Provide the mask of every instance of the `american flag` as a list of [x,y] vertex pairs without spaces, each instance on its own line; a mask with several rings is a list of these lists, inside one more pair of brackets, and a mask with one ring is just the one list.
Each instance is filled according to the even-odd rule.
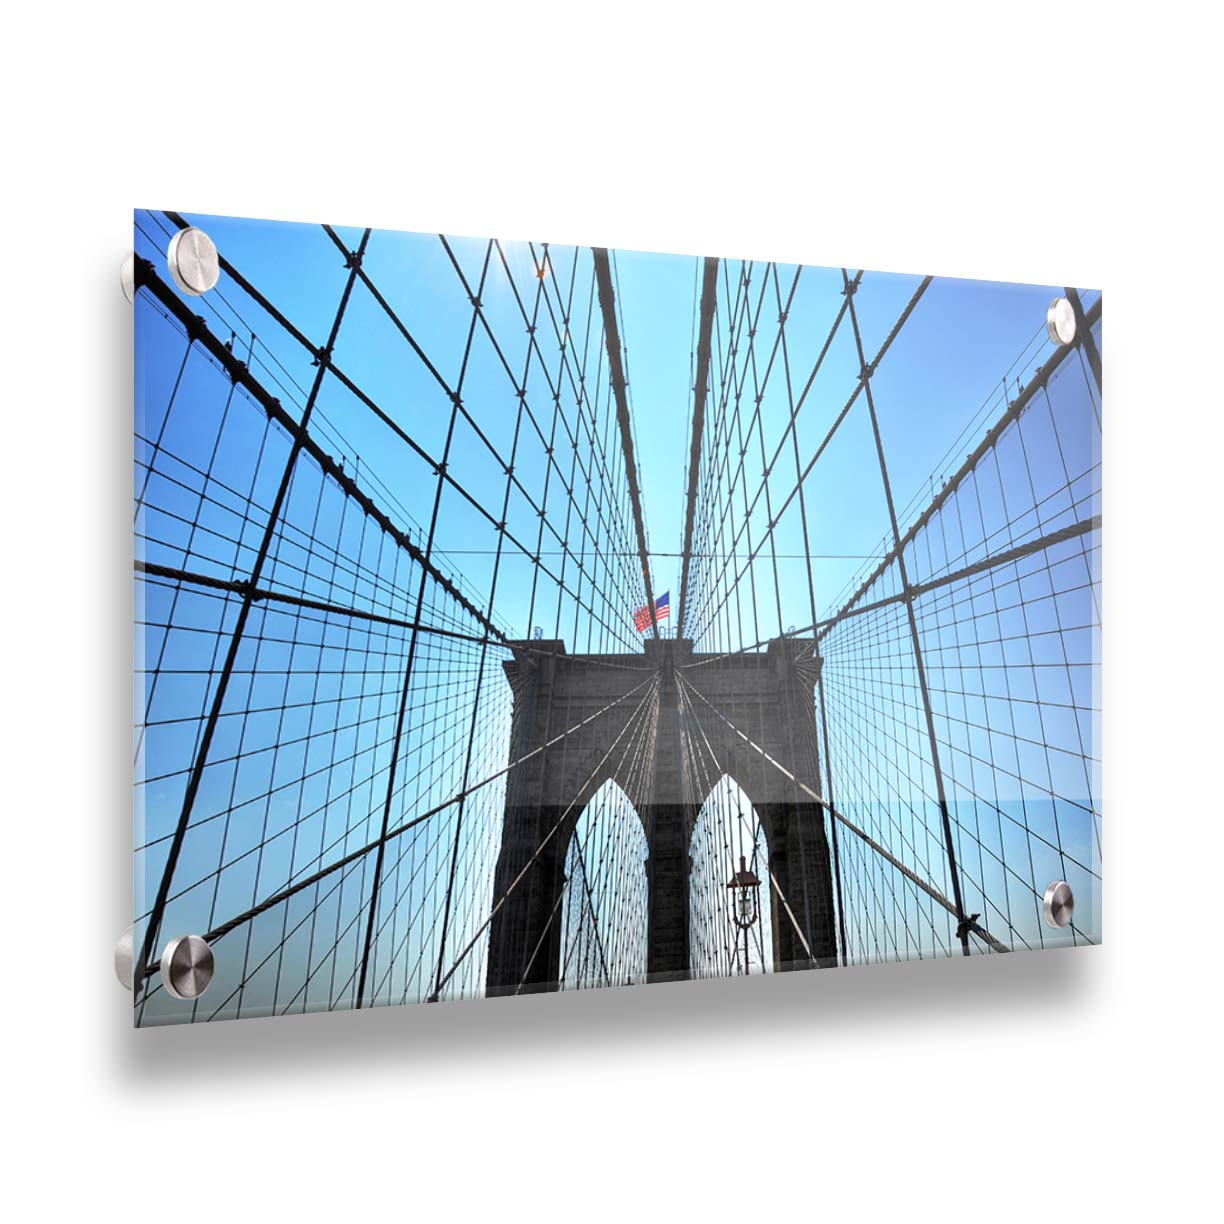
[[[649,605],[645,605],[634,611],[634,621],[635,629],[640,632],[649,628],[652,623]],[[655,600],[655,613],[653,622],[657,622],[667,618],[669,614],[669,599],[670,591],[664,593]]]

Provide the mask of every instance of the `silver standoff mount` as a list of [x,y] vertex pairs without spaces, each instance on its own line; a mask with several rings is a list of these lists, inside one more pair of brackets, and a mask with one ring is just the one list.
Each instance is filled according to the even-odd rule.
[[203,231],[195,227],[188,227],[173,234],[167,249],[167,264],[169,273],[174,283],[181,292],[191,296],[201,296],[213,288],[218,283],[220,268],[218,251],[211,238]]
[[204,939],[195,935],[186,935],[175,938],[167,944],[160,961],[160,975],[165,988],[172,997],[182,1000],[190,1000],[200,997],[207,989],[214,975],[215,965],[212,950]]
[[1043,905],[1045,920],[1050,927],[1063,928],[1071,923],[1074,907],[1074,898],[1070,886],[1064,881],[1055,881],[1048,886],[1044,894]]

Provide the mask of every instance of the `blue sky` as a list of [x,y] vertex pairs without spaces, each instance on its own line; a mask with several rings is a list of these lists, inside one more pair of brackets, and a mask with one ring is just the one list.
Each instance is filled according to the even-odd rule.
[[[936,279],[883,363],[873,386],[898,510],[920,507],[948,452],[1022,353],[1031,358],[1017,372],[1025,376],[1052,347],[1044,335],[1045,308],[1062,287]],[[697,259],[636,252],[615,253],[646,521],[653,552],[678,553],[684,517]],[[817,578],[818,600],[832,600],[866,557],[878,554],[888,527],[864,405],[858,404],[842,427],[807,492],[811,504],[808,548]],[[325,337],[344,282],[343,260],[318,227],[212,217],[189,217],[205,226],[235,265],[309,337]],[[435,365],[452,384],[457,381],[472,308],[437,236],[377,232],[371,238],[365,266]],[[368,294],[356,293],[336,347],[336,360],[378,403],[390,407],[417,441],[436,458],[443,450],[447,404],[444,394]],[[421,524],[428,521],[428,468],[389,443],[386,433],[344,389],[329,381],[320,402],[343,442]],[[794,378],[800,385],[840,303],[841,271],[805,267],[787,327]],[[847,326],[841,329],[799,422],[800,452],[809,455],[854,385],[858,364]],[[466,397],[493,444],[508,454],[513,424],[513,394],[486,341],[478,335],[465,385]],[[872,357],[921,278],[868,272],[856,298],[865,350]],[[525,342],[505,276],[492,275],[484,295],[484,311],[521,362]],[[247,304],[242,305],[260,340],[307,387],[313,371],[299,346]],[[442,546],[492,549],[490,532],[449,495],[443,508]],[[462,424],[455,442],[474,487],[502,479],[494,462]],[[526,580],[527,563],[510,561],[499,604],[516,632],[526,633],[512,586]],[[467,277],[475,284],[487,246],[484,240],[451,238],[450,242]],[[534,262],[527,244],[509,242],[502,247],[520,286],[531,285]],[[766,438],[777,437],[785,410],[776,373],[764,408]],[[679,561],[663,556],[654,563],[653,586],[679,594]],[[463,564],[478,590],[490,567],[474,557]],[[789,623],[805,623],[806,587],[783,618]],[[526,450],[524,482],[543,479],[537,453]],[[957,466],[980,432],[964,435],[947,468]],[[568,269],[572,248],[553,248],[552,267]],[[795,270],[785,264],[777,270],[785,293]],[[340,230],[345,241],[355,247],[360,231]],[[763,317],[777,315],[768,302]]]
[[[620,467],[589,251],[519,244],[375,231],[362,265],[436,371],[436,376],[360,283],[350,299],[332,358],[389,419],[389,425],[331,374],[323,379],[310,432],[408,536],[424,548],[452,414],[451,391],[461,394],[448,460],[433,549],[434,564],[512,637],[559,636],[572,652],[634,651],[640,585],[626,500],[580,472],[602,455],[615,484]],[[1097,609],[1086,579],[1095,558],[1076,543],[1007,576],[1022,603],[999,587],[970,590],[957,611],[928,607],[922,628],[951,791],[979,853],[978,885],[1003,915],[1013,900],[1002,858],[1027,860],[1010,929],[1039,939],[1029,894],[1041,873],[1095,863],[1100,847],[1081,756],[1093,756]],[[201,930],[320,862],[370,840],[376,787],[332,797],[341,713],[325,738],[303,705],[322,696],[360,714],[351,752],[373,778],[385,767],[391,703],[368,674],[357,697],[344,688],[356,647],[350,629],[311,628],[261,603],[261,641],[244,642],[240,662],[253,676],[220,723],[214,766],[205,771],[184,861],[202,882],[181,900],[180,923]],[[142,294],[136,312],[138,558],[232,582],[246,578],[289,444],[198,349],[188,349]],[[1063,288],[934,279],[871,381],[902,531],[1053,349],[1043,327],[1047,305]],[[705,566],[704,606],[689,609],[701,650],[735,650],[772,635],[830,613],[892,542],[866,400],[861,395],[803,487],[807,538],[794,501],[725,609],[726,568]],[[691,414],[697,259],[618,251],[614,265],[655,592],[671,590],[675,632]],[[1080,372],[1003,440],[969,494],[939,520],[908,558],[914,583],[1099,512],[1099,409]],[[138,831],[145,880],[156,881],[234,602],[148,583],[137,649],[150,671],[138,679],[139,756]],[[828,642],[829,682],[845,712],[833,741],[848,810],[946,888],[927,812],[917,837],[887,823],[910,799],[877,795],[873,770],[909,750],[917,728],[892,621],[882,620],[865,646],[864,620]],[[299,462],[263,585],[402,618],[412,616],[419,571],[307,461]],[[791,417],[786,368],[779,357],[765,382],[764,369],[797,269],[726,261],[720,274],[707,439],[730,427],[745,433],[748,494],[761,485],[760,438],[771,455]],[[326,338],[348,275],[342,254],[320,227],[190,215],[240,272],[316,344]],[[214,292],[190,302],[296,419],[317,372],[307,351],[226,276]],[[791,393],[799,394],[842,301],[841,270],[802,268],[784,329]],[[856,384],[859,366],[849,323],[842,323],[796,422],[800,460],[813,455]],[[409,727],[406,754],[419,765],[396,810],[409,816],[458,790],[467,722],[456,705],[444,753],[421,727]],[[921,279],[868,271],[854,299],[866,357],[872,359]],[[754,375],[742,344],[735,369],[747,387],[737,419],[721,398],[730,303],[746,274],[753,311],[763,284]],[[164,275],[165,216],[137,212],[135,249]],[[478,627],[431,583],[421,618],[464,633]],[[481,699],[496,706],[478,732],[495,744],[508,706],[501,675],[494,674]],[[740,503],[699,523],[697,552],[745,520]],[[773,497],[791,493],[795,461],[786,450],[769,479]],[[621,555],[592,560],[592,535],[624,542]],[[762,499],[749,520],[758,545],[769,522]],[[587,413],[575,413],[575,379],[584,368]],[[447,840],[440,833],[418,851],[433,863]],[[983,803],[999,821],[998,835],[980,827]],[[356,249],[361,231],[340,229],[341,242]],[[472,321],[475,295],[491,337]],[[553,576],[533,572],[536,548]],[[497,791],[490,787],[487,818],[496,819]],[[138,883],[138,913],[152,887]],[[476,683],[475,653],[462,682]],[[912,773],[929,796],[921,762]]]

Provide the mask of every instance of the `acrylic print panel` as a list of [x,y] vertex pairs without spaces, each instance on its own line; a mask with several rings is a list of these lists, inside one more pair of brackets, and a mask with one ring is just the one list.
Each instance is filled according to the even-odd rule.
[[1101,826],[1099,741],[1101,297],[1082,290],[139,211],[135,217],[135,1020],[150,1025],[930,958],[991,955],[1095,943],[1100,939]]

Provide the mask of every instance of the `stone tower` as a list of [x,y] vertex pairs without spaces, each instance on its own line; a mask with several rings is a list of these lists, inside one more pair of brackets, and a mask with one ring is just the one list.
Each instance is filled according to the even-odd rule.
[[[723,772],[742,788],[756,809],[768,842],[770,878],[762,872],[762,896],[773,903],[774,968],[783,970],[835,964],[837,954],[830,859],[823,812],[795,783],[821,793],[814,691],[817,677],[812,638],[775,638],[761,654],[696,655],[687,639],[647,640],[641,655],[568,655],[561,640],[510,642],[515,657],[503,665],[514,695],[510,761],[532,755],[509,774],[501,849],[495,873],[493,901],[506,897],[491,922],[487,986],[490,994],[557,989],[561,971],[561,901],[568,844],[585,804],[610,777],[629,795],[642,822],[648,844],[648,978],[654,982],[689,976],[689,848],[700,807]],[[757,750],[795,774],[794,781]],[[691,744],[687,763],[681,744]]]

